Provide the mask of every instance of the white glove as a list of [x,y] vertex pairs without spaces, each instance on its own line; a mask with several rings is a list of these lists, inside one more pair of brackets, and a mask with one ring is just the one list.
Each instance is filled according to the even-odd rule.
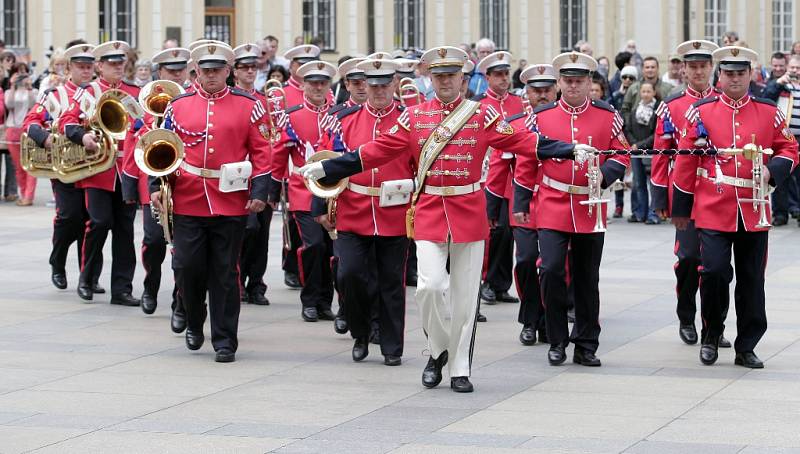
[[301,175],[305,178],[314,181],[325,177],[326,175],[322,162],[314,162],[303,166],[298,170]]
[[593,153],[598,152],[596,148],[589,145],[583,144],[574,144],[574,161],[579,164],[582,164],[591,158]]

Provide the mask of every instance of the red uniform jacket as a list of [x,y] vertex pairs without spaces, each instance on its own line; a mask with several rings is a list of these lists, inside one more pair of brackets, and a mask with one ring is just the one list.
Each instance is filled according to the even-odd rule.
[[[291,211],[311,211],[312,195],[305,186],[302,176],[295,171],[306,164],[306,143],[310,144],[316,152],[320,141],[325,123],[329,120],[327,114],[329,103],[319,108],[305,101],[303,104],[287,108],[280,116],[278,123],[282,129],[280,141],[273,146],[273,151],[271,167],[273,183],[271,187],[270,201],[278,201],[282,181],[288,174],[288,195]],[[289,162],[290,158],[294,169],[289,176]]]
[[[480,105],[462,129],[453,133],[452,138],[443,149],[429,171],[424,184],[435,187],[479,185],[477,191],[460,195],[446,196],[427,194],[423,189],[417,202],[415,220],[415,239],[437,242],[446,242],[450,240],[457,243],[483,241],[488,233],[488,223],[486,219],[486,200],[480,188],[480,181],[483,158],[489,146],[515,153],[529,155],[536,159],[539,151],[540,137],[526,129],[516,129],[500,119],[500,115],[492,106]],[[450,112],[462,102],[461,98],[446,104],[436,98],[406,110],[387,134],[382,134],[374,141],[362,146],[353,160],[341,159],[325,162],[326,175],[332,178],[351,173],[347,168],[351,161],[358,161],[355,165],[362,169],[372,169],[395,159],[413,159],[417,166],[423,144]],[[571,145],[555,142],[557,155],[563,157],[571,156],[573,149]]]
[[[653,149],[677,149],[680,136],[679,132],[685,127],[685,113],[694,102],[715,94],[715,90],[710,86],[705,91],[699,92],[689,87],[667,98],[659,106],[656,113],[658,117],[655,132]],[[653,209],[669,209],[672,195],[672,171],[675,157],[667,155],[654,155],[651,162],[651,182],[652,186],[651,197]]]
[[[709,146],[720,148],[740,148],[753,141],[754,134],[756,144],[774,150],[771,157],[764,155],[764,162],[770,170],[772,185],[780,184],[789,174],[798,161],[798,146],[794,137],[786,127],[784,115],[771,101],[747,96],[735,101],[723,93],[694,103],[686,114],[687,125],[681,130],[680,148],[697,148],[695,141],[700,137],[705,137]],[[741,178],[750,182],[752,176],[753,162],[739,155],[721,157],[681,155],[677,157],[674,169],[672,213],[674,217],[693,217],[697,228],[709,229],[726,232],[736,232],[738,228],[738,218],[742,218],[745,230],[750,231],[764,230],[755,227],[759,218],[759,212],[752,202],[741,199],[753,199],[753,189],[722,183],[718,185],[714,180],[720,171],[723,176]],[[765,206],[770,217],[770,203]]]
[[56,88],[50,89],[40,95],[39,98],[26,115],[24,120],[22,129],[36,142],[39,147],[43,147],[44,141],[49,137],[52,124],[62,113],[68,110],[74,96],[79,87],[69,80],[63,86]]
[[[102,79],[96,79],[97,84],[91,84],[76,92],[73,98],[73,103],[67,111],[63,113],[59,121],[59,131],[65,133],[70,140],[77,144],[82,144],[82,137],[85,132],[83,125],[87,119],[80,108],[80,98],[87,95],[93,96],[96,100],[104,92],[110,89],[118,89],[127,93],[137,100],[140,88],[123,81],[113,85]],[[118,142],[118,154],[115,166],[101,173],[76,182],[76,187],[83,188],[95,188],[113,192],[115,191],[117,179],[121,177],[123,169],[125,156],[125,140]],[[129,121],[132,125],[135,121],[129,117]],[[99,92],[94,88],[99,85]]]
[[[386,207],[379,207],[379,197],[357,193],[347,188],[338,198],[336,226],[338,231],[345,231],[366,236],[405,236],[405,215],[409,204]],[[335,116],[331,126],[326,132],[319,148],[342,152],[350,152],[384,134],[395,125],[403,109],[398,103],[394,102],[381,111],[376,111],[367,103],[342,110]],[[393,160],[379,167],[348,177],[351,184],[379,189],[384,181],[407,179],[414,178],[414,163],[410,155],[406,154],[404,159]]]
[[[238,191],[225,193],[218,190],[218,178],[207,178],[190,173],[181,168],[174,173],[172,179],[174,212],[179,215],[202,216],[241,216],[247,214],[246,206],[248,199],[266,200],[269,178],[270,155],[266,128],[263,123],[264,107],[259,101],[244,92],[226,87],[220,92],[209,94],[201,89],[173,98],[166,113],[164,126],[175,131],[183,140],[185,148],[184,162],[198,168],[217,170],[224,164],[249,160],[252,165],[250,191]],[[158,190],[157,185],[150,185],[151,192]]]
[[[593,233],[598,211],[602,212],[602,219],[605,223],[607,206],[603,203],[601,211],[595,205],[589,217],[588,206],[579,203],[588,200],[587,194],[572,194],[551,187],[545,182],[550,179],[558,183],[588,187],[587,162],[581,165],[569,160],[552,159],[542,162],[539,170],[541,178],[531,172],[517,172],[514,177],[518,187],[532,189],[540,181],[535,203],[537,228],[542,228],[574,233]],[[573,143],[590,143],[599,150],[627,150],[627,142],[622,131],[622,119],[612,106],[602,101],[591,101],[587,98],[582,106],[573,108],[561,100],[535,108],[531,122],[539,133],[547,137]],[[613,157],[601,156],[600,161],[604,188],[622,176],[629,162],[629,156],[618,155]],[[523,196],[520,204],[515,203],[515,211],[524,210],[525,205]],[[519,163],[523,167],[530,165]]]

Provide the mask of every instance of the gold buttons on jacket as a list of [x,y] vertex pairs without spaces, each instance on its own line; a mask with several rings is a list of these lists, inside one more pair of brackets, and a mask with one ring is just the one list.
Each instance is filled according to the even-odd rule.
[[215,104],[214,101],[209,101],[209,105],[213,105],[212,106]]
[[213,111],[209,111],[208,114],[210,116],[214,114],[214,112]]
[[207,127],[209,128],[213,127],[213,124],[211,123],[207,123]]
[[211,135],[208,135],[208,140],[213,140],[213,137],[215,136]]
[[213,154],[214,152],[214,148],[209,148],[208,150],[209,154]]

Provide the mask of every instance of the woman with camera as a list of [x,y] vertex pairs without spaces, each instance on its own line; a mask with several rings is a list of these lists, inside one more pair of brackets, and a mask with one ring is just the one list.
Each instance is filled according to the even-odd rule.
[[15,165],[15,174],[20,195],[16,203],[20,206],[32,206],[36,185],[36,179],[23,170],[20,164],[20,137],[22,132],[21,128],[26,114],[35,103],[38,91],[32,87],[32,82],[27,65],[21,62],[14,64],[9,74],[9,88],[5,91],[4,100],[6,112],[5,126],[6,134],[5,139]]

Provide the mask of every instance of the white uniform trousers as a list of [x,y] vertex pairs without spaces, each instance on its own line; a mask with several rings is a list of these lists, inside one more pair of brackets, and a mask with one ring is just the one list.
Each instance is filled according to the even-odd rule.
[[[462,243],[421,241],[416,241],[418,260],[418,283],[416,293],[416,299],[422,318],[423,327],[428,337],[428,347],[433,357],[437,359],[443,351],[448,350],[448,366],[451,377],[470,376],[472,350],[474,341],[479,290],[484,250],[484,241]],[[450,261],[450,273],[449,277],[446,268],[449,255]],[[450,321],[445,320],[450,311]]]

